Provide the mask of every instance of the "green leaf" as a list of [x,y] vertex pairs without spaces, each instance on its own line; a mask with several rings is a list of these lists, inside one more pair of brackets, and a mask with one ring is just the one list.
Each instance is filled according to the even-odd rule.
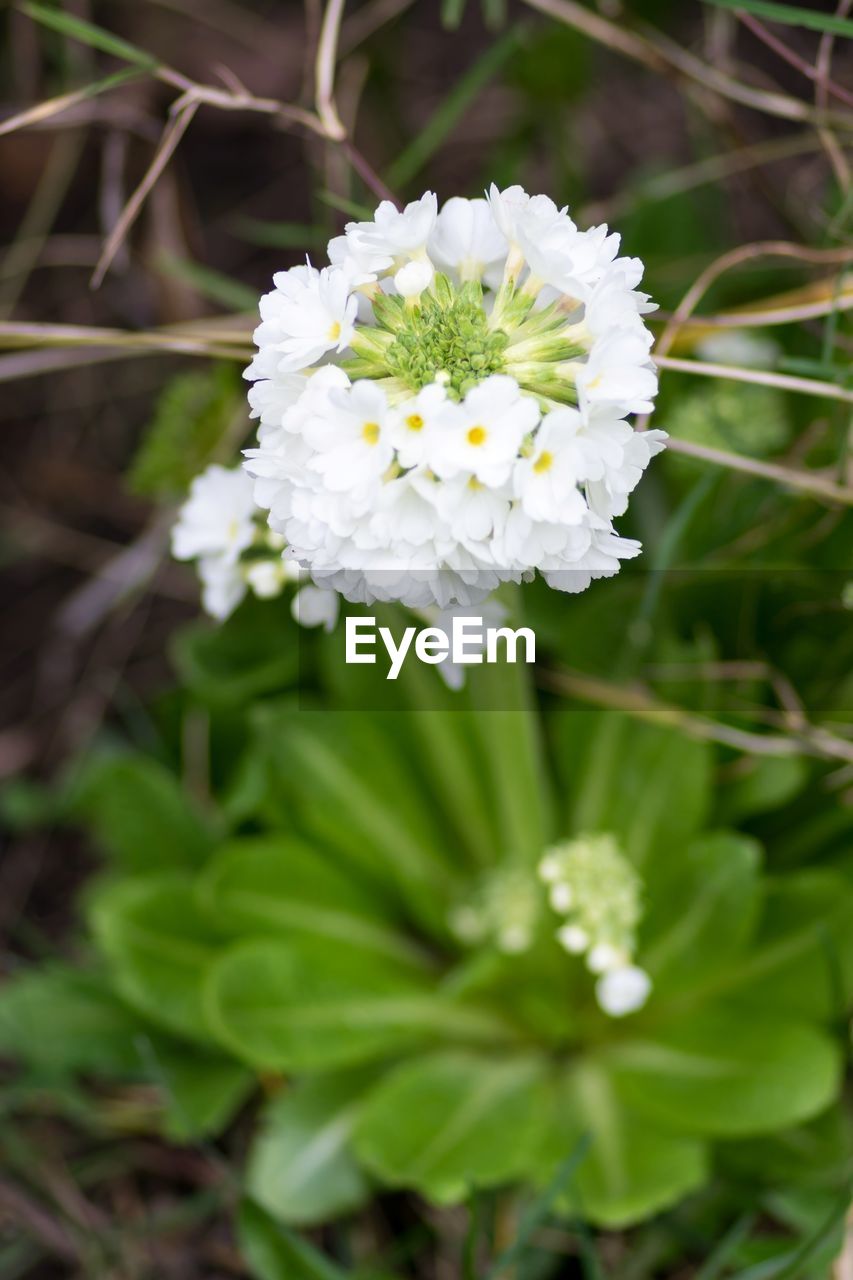
[[376,893],[386,900],[396,898],[418,921],[445,938],[447,902],[457,894],[460,881],[457,850],[449,844],[417,776],[406,757],[406,744],[392,715],[369,717],[362,713],[284,710],[277,708],[258,714],[256,752],[268,762],[269,821],[293,827],[311,843],[327,848],[375,887]]
[[237,1222],[237,1234],[240,1248],[250,1268],[253,1280],[345,1280],[345,1273],[323,1256],[311,1245],[272,1220],[260,1206],[246,1199],[240,1207]]
[[20,6],[22,11],[39,23],[92,47],[148,69],[154,70],[160,63],[153,56],[102,28],[78,18],[64,10],[48,8],[40,4],[24,2]]
[[714,989],[749,1005],[813,1019],[845,1017],[853,999],[853,892],[848,881],[830,871],[818,868],[777,878],[766,889],[766,903],[754,945],[732,974],[721,976]]
[[843,1098],[809,1123],[761,1137],[727,1143],[719,1149],[717,1165],[725,1179],[759,1190],[782,1187],[833,1196],[837,1188],[850,1175],[850,1159],[853,1152],[853,1120]]
[[718,793],[716,812],[725,815],[725,822],[735,824],[763,813],[772,812],[782,808],[804,789],[809,779],[809,771],[806,761],[799,757],[743,756],[744,770]]
[[212,1039],[202,1008],[202,985],[206,970],[217,954],[217,937],[198,909],[192,882],[176,875],[111,884],[96,894],[91,907],[92,926],[97,942],[113,968],[117,987],[123,997],[157,1024],[178,1036],[208,1044]]
[[760,898],[759,872],[761,859],[760,846],[748,837],[722,832],[693,839],[680,859],[671,860],[666,880],[659,877],[655,894],[649,901],[641,937],[640,961],[653,978],[656,997],[690,988],[721,971],[742,953],[753,931],[758,913]]
[[446,1035],[499,1042],[507,1028],[489,1013],[435,996],[426,981],[410,969],[377,956],[376,952],[345,942],[335,944],[295,935],[288,944],[257,940],[237,945],[224,954],[210,973],[206,995],[206,1010],[221,1043],[239,1058],[259,1068],[297,1072],[333,1070],[395,1053]]
[[69,803],[72,812],[92,825],[101,844],[126,870],[141,874],[169,869],[192,868],[204,861],[215,841],[215,832],[210,821],[173,773],[153,759],[140,753],[97,757],[85,766],[71,786]]
[[336,867],[328,857],[293,838],[271,836],[231,841],[220,849],[199,882],[200,902],[221,930],[239,935],[270,934],[284,939],[296,932],[327,940],[330,945],[349,941],[399,962],[424,964],[424,953],[382,917],[375,896]]
[[709,1175],[707,1152],[702,1142],[661,1131],[624,1104],[604,1070],[590,1062],[565,1072],[555,1084],[549,1112],[544,1148],[541,1157],[547,1171],[558,1165],[586,1134],[589,1143],[568,1193],[563,1198],[563,1208],[570,1213],[579,1211],[597,1225],[619,1230],[668,1207],[703,1184]]
[[282,692],[295,682],[298,673],[300,640],[297,625],[291,617],[289,600],[282,598],[273,601],[249,599],[222,625],[203,623],[183,629],[176,635],[172,648],[172,657],[181,678],[199,699],[213,707],[246,709],[253,701],[264,695]]
[[20,1060],[42,1073],[55,1076],[82,1071],[103,1075],[124,1074],[139,1063],[133,1040],[140,1029],[140,1019],[119,1001],[101,976],[56,966],[25,972],[5,983],[0,990],[0,1053]]
[[647,1118],[686,1134],[735,1137],[764,1133],[811,1118],[831,1103],[839,1087],[840,1051],[830,1038],[807,1024],[779,1019],[761,1012],[721,1006],[678,1018],[673,1023],[602,1051],[601,1059],[627,1103]]
[[300,1082],[273,1101],[266,1109],[249,1155],[246,1177],[249,1193],[278,1220],[296,1225],[314,1225],[358,1208],[369,1195],[369,1184],[350,1153],[350,1141],[359,1104],[370,1077],[362,1072],[325,1076]]
[[527,1171],[541,1137],[545,1100],[545,1061],[537,1057],[483,1057],[456,1051],[423,1056],[392,1071],[369,1097],[356,1124],[354,1147],[364,1165],[389,1185],[413,1188],[441,1203],[459,1202],[473,1189],[514,1181]]
[[647,878],[682,854],[687,842],[700,829],[706,818],[710,796],[711,753],[708,744],[687,739],[676,731],[640,724],[622,713],[569,711],[560,717],[560,746],[566,757],[560,767],[568,783],[569,814],[572,827],[576,832],[609,831],[618,836],[626,852]]
[[141,495],[166,500],[184,497],[192,481],[215,457],[242,401],[243,391],[231,365],[221,365],[204,372],[181,373],[169,380],[157,400],[153,418],[147,427],[131,465],[127,478],[130,489]]
[[73,785],[70,803],[71,812],[92,826],[101,846],[127,870],[140,875],[170,869],[190,868],[203,862],[212,847],[214,838],[209,826],[173,774],[152,759],[141,755],[117,755],[95,759],[86,766]]
[[188,1142],[219,1134],[246,1100],[255,1086],[255,1078],[245,1067],[209,1051],[154,1035],[137,1036],[138,1057],[145,1066],[150,1077],[161,1089],[165,1106],[163,1130],[167,1138],[179,1142]]
[[502,855],[535,867],[544,848],[553,836],[553,819],[550,789],[550,781],[529,669],[521,663],[473,667],[468,675],[466,693],[472,704],[471,726],[480,754],[482,774],[486,781],[488,798],[496,816],[498,828],[497,852]]
[[784,24],[805,27],[812,30],[836,34],[853,38],[853,21],[833,14],[818,12],[769,0],[705,0],[705,2],[720,7],[731,9],[740,9],[757,17]]

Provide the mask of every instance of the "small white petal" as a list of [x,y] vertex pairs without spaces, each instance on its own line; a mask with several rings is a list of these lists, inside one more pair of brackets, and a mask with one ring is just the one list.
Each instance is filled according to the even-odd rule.
[[312,627],[323,626],[326,631],[331,631],[336,623],[339,610],[339,598],[337,593],[310,585],[306,585],[297,592],[292,601],[291,610],[294,619],[304,627]]
[[652,988],[651,980],[646,972],[637,966],[626,966],[611,971],[603,975],[596,984],[596,998],[601,1009],[611,1017],[622,1017],[638,1010],[646,1003]]
[[421,261],[413,261],[400,268],[394,276],[394,283],[398,293],[405,298],[417,298],[431,283],[434,276],[434,270],[429,263]]
[[550,904],[554,911],[561,913],[567,912],[571,907],[574,899],[574,895],[571,886],[564,882],[558,882],[553,884],[550,890],[549,897]]
[[508,954],[519,954],[527,950],[530,945],[530,936],[528,930],[519,925],[506,927],[498,936],[498,946],[501,951]]
[[607,944],[598,944],[590,950],[586,963],[590,972],[597,974],[603,974],[610,971],[622,968],[626,965],[628,959],[623,951]]
[[540,878],[547,884],[553,884],[558,880],[561,874],[561,868],[559,860],[552,856],[547,856],[540,862],[538,870]]
[[576,925],[566,925],[559,929],[556,936],[559,943],[568,953],[576,955],[581,954],[589,947],[590,938],[586,931]]

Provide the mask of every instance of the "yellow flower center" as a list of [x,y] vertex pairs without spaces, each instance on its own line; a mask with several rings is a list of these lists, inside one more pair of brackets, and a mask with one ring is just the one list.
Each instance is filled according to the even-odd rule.
[[362,429],[362,437],[365,442],[370,445],[376,445],[379,439],[380,431],[380,427],[378,423],[370,421],[364,423]]
[[533,464],[533,471],[537,473],[543,473],[549,471],[553,463],[553,455],[547,451],[542,451]]
[[469,444],[476,447],[484,444],[487,437],[487,431],[482,425],[475,425],[468,430],[467,437]]
[[404,420],[408,429],[414,432],[418,432],[423,429],[424,422],[423,418],[418,414],[411,414]]
[[333,322],[328,331],[327,337],[329,341],[335,341],[339,339],[341,332],[341,326],[338,321]]

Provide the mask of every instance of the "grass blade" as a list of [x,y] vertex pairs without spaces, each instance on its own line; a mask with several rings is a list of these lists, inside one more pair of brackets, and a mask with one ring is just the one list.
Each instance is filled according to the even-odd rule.
[[754,1214],[748,1213],[737,1219],[696,1274],[695,1280],[718,1280],[724,1269],[752,1229],[755,1219]]
[[157,256],[157,265],[164,275],[174,278],[191,286],[202,296],[231,310],[255,312],[257,308],[258,298],[255,290],[219,272],[202,265],[166,252]]
[[31,0],[19,6],[25,14],[43,25],[92,47],[149,70],[157,67],[159,63],[156,58],[128,42],[99,27],[62,10],[48,8]]
[[325,247],[328,239],[328,231],[308,223],[268,221],[242,216],[235,218],[229,225],[229,230],[234,237],[249,243],[271,248],[303,250],[307,247]]
[[338,195],[328,190],[321,190],[317,194],[319,200],[331,207],[358,220],[372,220],[375,211],[371,207]]
[[850,1188],[846,1187],[826,1217],[811,1236],[806,1237],[800,1245],[789,1253],[757,1263],[735,1274],[731,1280],[799,1280],[808,1273],[807,1269],[844,1221],[850,1203]]
[[141,69],[134,67],[116,73],[96,82],[40,103],[0,122],[0,137],[36,123],[42,123],[80,103],[119,86],[140,78],[144,73]]
[[780,3],[775,0],[705,0],[706,3],[729,9],[740,10],[769,21],[788,25],[799,26],[823,33],[829,33],[853,38],[853,19],[847,19],[832,14],[816,12],[807,9]]
[[188,101],[186,106],[171,118],[164,131],[154,157],[144,177],[131,196],[109,236],[91,280],[91,287],[98,289],[119,247],[135,222],[147,198],[177,147],[200,105],[197,101]]
[[463,18],[467,0],[442,0],[441,13],[441,22],[443,27],[448,30],[454,30],[458,28]]
[[533,1234],[547,1217],[555,1201],[570,1185],[577,1169],[586,1155],[590,1141],[588,1135],[583,1135],[567,1158],[560,1165],[552,1181],[541,1194],[530,1206],[522,1217],[515,1240],[508,1248],[501,1253],[487,1273],[486,1280],[494,1280],[505,1273],[510,1266],[518,1261],[524,1253]]
[[248,1199],[242,1203],[238,1215],[238,1236],[240,1247],[250,1267],[253,1280],[345,1280],[346,1273],[317,1250],[313,1245],[270,1217],[259,1205]]
[[401,153],[389,168],[386,177],[387,183],[393,191],[409,182],[439,148],[471,102],[516,50],[522,28],[516,26],[488,49],[465,73],[430,118],[420,133]]
[[507,11],[506,0],[482,0],[482,8],[484,20],[487,27],[492,30],[500,30],[506,21],[507,15]]

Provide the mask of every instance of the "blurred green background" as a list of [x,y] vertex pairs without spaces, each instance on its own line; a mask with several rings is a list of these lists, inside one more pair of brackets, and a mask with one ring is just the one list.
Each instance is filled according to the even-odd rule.
[[[5,129],[0,122],[0,343],[3,571],[0,919],[4,983],[0,990],[0,1280],[58,1277],[303,1280],[497,1277],[846,1280],[852,1264],[844,1233],[852,1169],[845,1101],[806,1044],[759,1034],[772,1015],[817,1025],[840,1062],[849,1045],[853,732],[850,423],[850,393],[851,48],[847,6],[819,2],[798,13],[679,0],[369,1],[344,5],[334,85],[349,143],[341,146],[263,110],[203,105],[149,193],[97,290],[89,286],[106,240],[152,161],[178,90],[157,67],[219,91],[313,108],[322,5],[201,0],[67,0],[1,15]],[[689,446],[722,451],[722,460],[671,451],[653,464],[619,529],[644,540],[641,562],[576,599],[525,587],[521,606],[541,642],[534,686],[516,690],[523,710],[483,711],[490,695],[474,683],[457,701],[436,684],[422,713],[423,690],[362,685],[343,677],[333,639],[297,637],[286,602],[245,604],[221,630],[200,621],[193,576],[167,559],[170,513],[201,466],[250,440],[239,353],[273,271],[313,256],[386,186],[399,196],[477,194],[492,181],[549,193],[583,225],[607,220],[646,264],[645,286],[662,307],[657,333],[703,271],[738,250],[698,304],[704,319],[742,308],[789,313],[784,324],[682,327],[670,355],[766,372],[763,384],[664,370],[655,423]],[[517,846],[591,830],[614,831],[648,877],[648,947],[692,904],[707,910],[676,954],[689,978],[671,994],[676,1041],[708,983],[729,983],[740,1021],[700,1025],[702,1049],[747,1045],[733,1084],[682,1096],[667,1072],[629,1081],[612,1109],[617,1173],[577,1147],[588,1135],[570,1108],[559,1187],[519,1166],[509,1098],[505,1139],[477,1149],[482,1188],[440,1208],[447,1168],[398,1189],[381,1109],[359,1138],[370,1178],[335,1141],[313,1179],[295,1179],[292,1161],[375,1080],[362,1062],[310,1060],[287,1088],[293,1046],[270,1046],[220,990],[215,1035],[197,1001],[202,972],[236,939],[268,939],[271,923],[237,912],[225,879],[235,840],[301,838],[335,865],[365,855],[369,884],[396,883],[399,842],[476,883],[476,848],[499,868]],[[503,963],[465,977],[466,990],[522,1022],[536,1051],[588,1065],[604,1034],[546,958],[526,972]],[[394,929],[428,941],[450,974],[458,958],[440,923],[450,890],[438,875],[413,888],[402,876],[388,908]],[[307,883],[261,879],[272,903],[313,900]],[[438,1126],[431,1089],[386,1104]],[[255,990],[285,961],[256,953],[242,989]],[[763,1117],[748,1134],[726,1124],[739,1107]],[[790,390],[790,377],[830,384],[829,395]],[[565,1006],[582,1008],[582,1030],[561,1023]],[[651,1013],[642,1035],[667,1038]]]

